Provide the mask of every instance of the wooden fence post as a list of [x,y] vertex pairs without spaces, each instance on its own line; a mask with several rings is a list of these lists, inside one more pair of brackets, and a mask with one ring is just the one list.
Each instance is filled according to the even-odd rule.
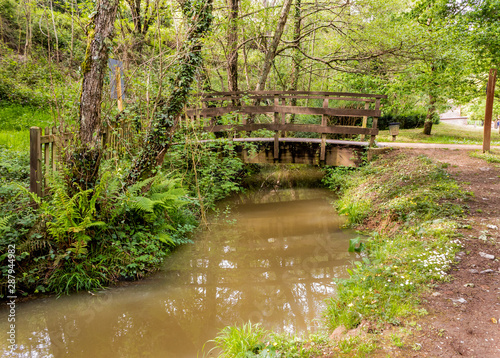
[[36,194],[40,197],[42,197],[42,170],[41,163],[42,159],[41,140],[41,129],[38,127],[31,127],[30,130],[30,191]]
[[491,68],[489,72],[489,78],[487,86],[486,102],[485,111],[485,115],[483,135],[483,153],[488,151],[490,151],[491,137],[491,126],[493,105],[495,88],[496,80],[496,69]]

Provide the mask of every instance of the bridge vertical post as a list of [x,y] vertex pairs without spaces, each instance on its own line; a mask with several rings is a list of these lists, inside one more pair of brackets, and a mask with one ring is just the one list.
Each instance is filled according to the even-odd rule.
[[[279,143],[280,131],[276,129],[274,139],[274,159],[279,159]],[[279,112],[274,112],[274,124],[279,124]],[[279,106],[279,99],[278,95],[274,95],[274,105],[275,107]]]
[[[326,134],[323,133],[321,137],[321,142],[320,157],[320,161],[325,161],[326,157]],[[327,125],[327,118],[325,114],[323,114],[322,117],[322,121],[321,125],[324,127],[328,126]],[[329,106],[329,101],[328,97],[325,97],[323,101],[323,108],[328,108]]]
[[[362,121],[362,128],[366,128],[367,126],[367,121],[368,117],[367,116],[363,116]],[[371,102],[367,101],[365,103],[364,109],[367,110],[369,109],[370,103]],[[368,136],[366,134],[363,136],[363,140],[365,140],[366,141]]]
[[[375,135],[371,135],[369,146],[370,147],[374,146],[376,136]],[[378,124],[378,119],[379,118],[375,117],[373,119],[372,129],[376,129]],[[375,108],[377,111],[380,107],[380,98],[377,98],[376,101]]]
[[[284,126],[286,123],[286,114],[284,111],[282,114],[281,122]],[[286,106],[286,98],[283,97],[281,100],[281,104],[282,106]],[[287,137],[287,132],[285,131],[284,130],[281,134],[282,137]]]

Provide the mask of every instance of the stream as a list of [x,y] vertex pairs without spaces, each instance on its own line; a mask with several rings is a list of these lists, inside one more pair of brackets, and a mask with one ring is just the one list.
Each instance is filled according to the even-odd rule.
[[[167,258],[164,268],[156,274],[144,280],[93,293],[86,292],[67,296],[43,298],[16,305],[16,336],[17,350],[9,352],[6,332],[10,329],[5,305],[1,311],[0,329],[5,337],[0,344],[1,357],[107,357],[161,357],[184,358],[202,357],[201,348],[227,325],[237,325],[248,322],[259,323],[266,329],[299,334],[317,330],[321,324],[321,313],[325,306],[324,300],[336,293],[332,278],[347,277],[346,268],[354,256],[347,251],[352,233],[340,229],[342,221],[333,208],[334,195],[326,189],[285,189],[254,192],[221,203],[219,213],[209,218],[209,225],[195,235],[194,244],[184,245]],[[211,347],[208,342],[205,352]]]

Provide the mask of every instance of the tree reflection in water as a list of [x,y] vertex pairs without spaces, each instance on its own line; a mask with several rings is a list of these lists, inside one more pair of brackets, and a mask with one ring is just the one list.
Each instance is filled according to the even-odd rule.
[[[323,300],[336,292],[331,278],[346,276],[346,264],[353,257],[347,252],[350,233],[340,230],[341,221],[333,209],[331,192],[319,189],[291,189],[240,198],[239,203],[227,218],[215,220],[209,228],[198,234],[194,244],[182,247],[171,256],[162,272],[144,281],[111,289],[91,295],[84,293],[58,299],[49,298],[18,305],[17,316],[17,352],[8,353],[6,340],[2,341],[3,357],[195,357],[197,351],[223,327],[249,321],[262,324],[267,328],[292,332],[302,332],[315,329],[323,307]],[[6,332],[8,323],[3,320],[0,328]]]

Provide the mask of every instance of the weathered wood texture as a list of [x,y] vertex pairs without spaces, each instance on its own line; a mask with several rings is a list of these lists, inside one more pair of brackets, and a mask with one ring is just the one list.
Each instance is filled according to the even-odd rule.
[[61,133],[59,129],[55,127],[47,127],[43,130],[38,127],[30,127],[30,191],[36,194],[41,198],[48,193],[48,187],[46,179],[47,172],[58,170],[57,164],[60,160],[61,150],[63,146],[67,144],[69,140],[73,138],[73,134],[68,132]]
[[[320,153],[320,160],[324,162],[326,158],[326,134],[355,135],[362,135],[365,141],[369,138],[369,142],[372,147],[378,134],[377,121],[381,114],[380,101],[387,97],[383,95],[336,92],[282,91],[256,91],[250,92],[238,91],[236,92],[226,92],[204,93],[196,95],[201,103],[200,107],[190,108],[185,111],[188,120],[206,132],[250,132],[264,129],[274,131],[274,151],[273,155],[275,160],[280,157],[279,139],[289,132],[305,132],[321,134],[322,143]],[[287,115],[314,115],[321,116],[321,124],[307,124],[287,123]],[[274,113],[274,119],[265,123],[247,123],[247,115],[254,116],[258,114],[269,115]],[[335,117],[340,118],[353,118],[350,124],[355,124],[358,117],[360,120],[358,125],[329,125],[328,120]],[[232,124],[217,124],[222,115],[229,114],[243,114]],[[308,104],[310,99],[319,100],[321,107],[316,107],[295,105],[299,99]],[[367,128],[368,117],[372,117],[372,128]],[[211,106],[206,106],[207,101]],[[261,105],[255,105],[260,101]],[[241,103],[237,106],[233,103]]]
[[[57,171],[60,165],[62,153],[64,148],[68,147],[75,138],[75,133],[55,127],[47,127],[43,129],[36,127],[30,127],[30,191],[37,194],[41,198],[48,194],[49,190],[46,179],[46,175],[51,171]],[[124,149],[124,143],[130,143],[135,133],[129,122],[122,122],[113,126],[108,126],[101,139],[104,143],[104,147],[108,149],[105,154],[106,158],[117,157]]]
[[361,163],[362,154],[366,148],[358,146],[342,146],[326,145],[324,154],[322,154],[322,143],[289,142],[279,141],[279,146],[278,157],[275,156],[275,141],[271,142],[261,142],[257,151],[250,152],[243,146],[237,145],[236,150],[241,159],[246,163],[271,163],[294,164],[301,164],[318,165],[322,164],[334,166],[342,166],[355,167]]

